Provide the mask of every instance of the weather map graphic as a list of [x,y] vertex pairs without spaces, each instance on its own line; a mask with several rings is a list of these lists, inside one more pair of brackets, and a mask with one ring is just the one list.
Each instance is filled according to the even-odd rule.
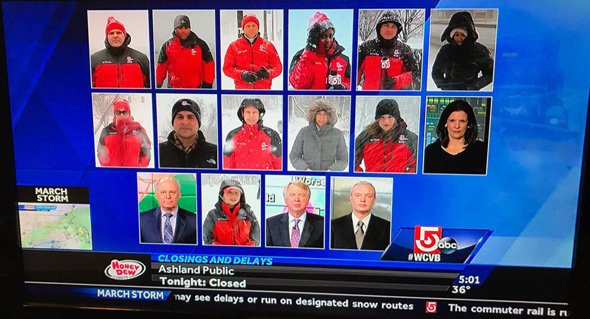
[[92,250],[92,243],[90,219],[90,211],[89,204],[48,204],[26,203],[19,203],[20,230],[22,247],[27,248],[61,249]]
[[67,187],[21,186],[19,190],[19,215],[21,242],[22,248],[29,248],[75,250],[92,250],[91,220],[88,189],[81,187]]

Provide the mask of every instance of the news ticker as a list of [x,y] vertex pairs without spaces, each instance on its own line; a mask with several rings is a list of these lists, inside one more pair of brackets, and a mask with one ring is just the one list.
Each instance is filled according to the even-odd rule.
[[46,306],[56,301],[62,306],[84,307],[99,303],[102,309],[117,308],[131,308],[148,310],[194,312],[239,311],[243,314],[248,312],[291,313],[322,315],[359,315],[366,316],[377,315],[382,316],[393,315],[397,318],[414,318],[421,314],[428,315],[424,318],[448,318],[449,314],[454,318],[563,318],[571,316],[569,304],[565,303],[548,302],[428,297],[397,295],[326,293],[289,292],[281,291],[229,290],[207,289],[160,289],[129,286],[124,287],[89,285],[65,285],[28,283],[25,290],[29,306]]

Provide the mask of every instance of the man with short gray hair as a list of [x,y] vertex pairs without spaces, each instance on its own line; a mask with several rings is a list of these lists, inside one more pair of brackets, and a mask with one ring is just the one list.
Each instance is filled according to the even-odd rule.
[[298,248],[303,247],[324,248],[324,217],[307,212],[308,205],[311,193],[309,186],[303,182],[294,180],[288,183],[284,190],[284,198],[287,212],[271,217],[266,220],[266,246],[276,246]]
[[349,198],[352,208],[352,212],[336,219],[332,220],[331,243],[331,248],[336,249],[380,250],[384,250],[390,244],[390,222],[371,213],[373,206],[376,202],[376,191],[374,187],[370,182],[362,181],[355,184],[351,189]]
[[172,177],[165,177],[157,181],[155,188],[155,196],[160,206],[146,212],[140,213],[140,235],[142,243],[186,244],[196,244],[196,215],[179,207],[178,204],[181,194],[179,181]]

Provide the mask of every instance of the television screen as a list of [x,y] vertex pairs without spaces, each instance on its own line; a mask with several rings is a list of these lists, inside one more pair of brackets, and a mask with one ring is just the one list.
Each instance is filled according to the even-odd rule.
[[15,291],[7,305],[10,309],[70,309],[139,310],[141,314],[156,313],[253,317],[548,318],[584,317],[578,293],[584,288],[583,211],[588,208],[587,167],[590,48],[590,4],[584,2],[444,1],[291,2],[282,0],[247,3],[232,1],[215,2],[157,1],[2,1],[3,72],[3,177],[6,193],[2,222],[7,238],[8,284]]

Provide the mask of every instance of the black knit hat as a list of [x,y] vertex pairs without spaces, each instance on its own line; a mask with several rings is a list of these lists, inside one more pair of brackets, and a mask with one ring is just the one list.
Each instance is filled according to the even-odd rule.
[[403,120],[400,113],[398,103],[393,99],[382,99],[378,104],[376,108],[375,116],[375,120],[379,119],[382,116],[386,114],[393,116],[396,120],[399,123],[403,122]]
[[260,114],[260,117],[258,123],[262,122],[263,115],[265,114],[265,108],[262,102],[259,98],[245,98],[241,103],[240,107],[238,108],[237,115],[241,122],[244,122],[243,113],[244,108],[248,106],[251,106],[257,108]]
[[190,21],[190,19],[185,15],[179,15],[175,18],[174,23],[174,29],[175,29],[181,26],[184,27],[191,28]]
[[376,32],[378,37],[381,38],[380,34],[380,30],[381,26],[385,23],[394,23],[397,28],[397,34],[400,34],[403,28],[401,24],[395,16],[394,12],[392,11],[386,11],[381,17],[378,21],[376,25]]
[[198,123],[199,127],[201,127],[201,113],[199,105],[194,101],[190,99],[181,99],[176,102],[172,108],[172,124],[174,124],[174,120],[178,112],[183,111],[187,111],[191,112],[196,116]]

